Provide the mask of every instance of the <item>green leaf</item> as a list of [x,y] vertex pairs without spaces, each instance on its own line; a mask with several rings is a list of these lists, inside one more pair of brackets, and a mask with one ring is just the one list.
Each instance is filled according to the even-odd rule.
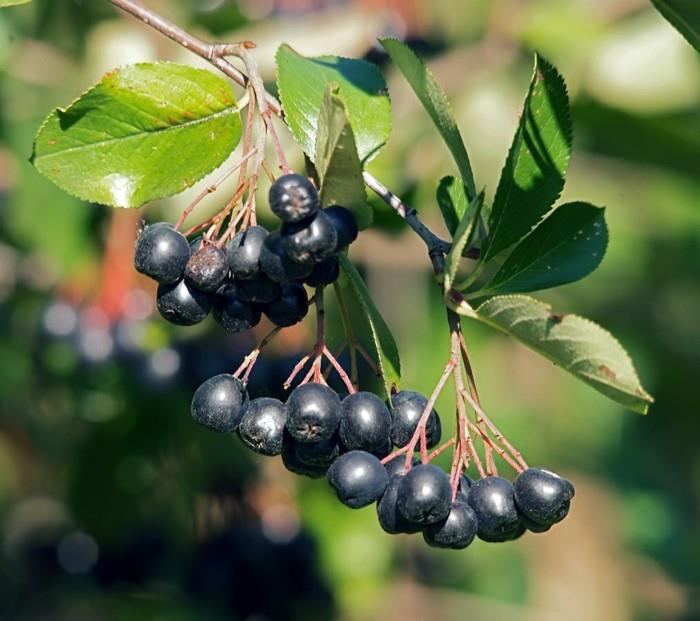
[[[371,336],[371,346],[374,350],[383,377],[383,381],[387,396],[391,394],[392,388],[398,388],[400,383],[400,361],[397,346],[389,328],[376,307],[362,278],[355,267],[344,254],[339,254],[338,258],[343,272],[347,278],[347,287],[342,287],[343,293],[350,299],[345,299],[346,304],[353,313],[354,318],[358,315],[357,310],[361,311],[361,316],[366,324],[359,328],[365,328],[358,335],[361,339],[368,331]],[[357,330],[358,326],[356,322],[354,326]]]
[[362,167],[358,157],[353,131],[349,123],[345,107],[337,92],[337,86],[332,83],[327,86],[319,113],[315,155],[316,169],[321,181],[320,202],[325,206],[336,204],[346,207],[353,213],[359,228],[363,229],[372,225],[373,211],[366,201],[365,187],[362,176]]
[[653,4],[657,9],[687,40],[696,50],[700,52],[700,2],[697,0],[651,0]]
[[489,220],[489,241],[483,257],[486,261],[517,242],[528,233],[550,209],[562,191],[571,151],[572,132],[567,91],[563,80],[554,67],[538,55],[536,59],[533,78],[525,101],[522,115],[499,182]]
[[0,0],[0,8],[15,6],[29,3],[32,0]]
[[436,191],[436,198],[445,223],[451,235],[454,236],[459,224],[467,210],[469,203],[465,186],[461,179],[458,179],[452,176],[445,176],[440,181]]
[[630,357],[621,345],[610,333],[591,321],[577,315],[553,313],[549,305],[524,295],[495,296],[474,309],[464,302],[451,304],[458,313],[476,319],[520,340],[525,345],[588,384],[604,395],[628,409],[645,414],[653,398],[642,388]]
[[120,207],[137,207],[149,201],[181,192],[221,164],[238,144],[241,134],[241,120],[232,89],[226,80],[208,71],[171,63],[145,63],[125,67],[106,74],[98,84],[86,92],[65,110],[57,109],[48,116],[36,135],[31,161],[39,171],[63,189],[85,200]]
[[460,264],[464,249],[472,238],[479,222],[479,218],[484,201],[484,193],[482,190],[477,196],[464,214],[453,237],[452,244],[445,260],[445,265],[443,285],[445,293],[452,288]]
[[430,70],[420,58],[404,43],[396,39],[380,39],[380,42],[407,80],[434,123],[453,156],[470,198],[476,195],[475,185],[469,157],[456,122],[452,113],[447,97]]
[[285,43],[278,48],[276,55],[278,88],[286,120],[296,140],[307,155],[311,158],[315,157],[316,139],[318,128],[318,117],[325,91],[329,83],[337,83],[338,95],[345,105],[348,118],[354,134],[358,154],[362,162],[371,159],[387,141],[391,128],[391,107],[384,79],[376,66],[365,61],[334,56],[308,58],[299,54]]
[[491,295],[495,293],[525,292],[545,289],[576,281],[586,276],[598,267],[605,253],[608,241],[608,234],[604,216],[604,209],[582,202],[575,202],[562,205],[553,211],[544,221],[519,243],[490,282],[474,295]]

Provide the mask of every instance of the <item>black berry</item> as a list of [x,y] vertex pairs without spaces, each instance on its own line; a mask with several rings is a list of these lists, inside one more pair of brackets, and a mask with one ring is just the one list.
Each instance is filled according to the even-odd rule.
[[233,333],[247,330],[253,327],[259,323],[261,317],[261,313],[260,309],[250,304],[243,302],[238,296],[235,284],[227,284],[220,288],[215,299],[213,312],[214,318],[226,331]]
[[201,247],[192,253],[187,263],[185,270],[185,278],[189,284],[206,293],[214,293],[223,283],[228,275],[228,266],[225,253],[223,250],[211,244],[203,244]]
[[269,205],[274,214],[285,222],[297,222],[313,215],[320,207],[319,195],[316,189],[309,179],[299,174],[288,174],[278,178],[271,186],[269,192]]
[[342,401],[341,416],[339,431],[343,445],[349,450],[359,449],[371,452],[389,446],[389,436],[391,424],[390,414],[387,407],[383,401],[373,393],[361,391],[350,395]]
[[236,234],[227,247],[226,254],[229,268],[233,276],[238,279],[243,280],[256,278],[260,273],[260,266],[259,262],[264,242],[268,235],[268,231],[264,228],[260,226],[253,226]]
[[323,286],[331,284],[339,278],[340,268],[338,258],[334,256],[326,259],[314,266],[312,272],[304,281],[308,286],[313,287]]
[[287,223],[282,226],[281,235],[283,248],[289,258],[298,263],[307,264],[316,264],[331,256],[335,252],[337,243],[337,233],[330,218],[324,212],[319,211],[310,219],[294,223]]
[[412,533],[419,532],[423,527],[405,520],[399,512],[397,506],[397,499],[399,486],[403,477],[402,473],[390,476],[388,484],[381,498],[377,504],[377,515],[379,523],[382,529],[389,534],[408,533]]
[[332,206],[324,209],[324,213],[330,218],[337,233],[337,242],[336,249],[340,250],[351,244],[357,237],[358,233],[358,229],[356,221],[354,217],[350,211],[344,207],[340,206]]
[[251,401],[238,427],[239,436],[246,447],[259,454],[269,456],[279,455],[282,450],[283,437],[287,415],[286,405],[276,399],[263,397]]
[[237,295],[242,301],[252,304],[267,304],[276,300],[280,294],[280,286],[262,274],[255,278],[250,280],[236,280],[235,283]]
[[288,414],[287,429],[292,437],[299,442],[313,443],[329,439],[336,433],[340,420],[340,400],[335,392],[323,384],[309,383],[298,387],[292,391],[287,401]]
[[313,443],[295,442],[295,448],[298,459],[303,463],[309,465],[324,466],[328,467],[340,454],[340,446],[338,438],[336,435],[328,439]]
[[[390,477],[396,474],[403,476],[404,472],[405,462],[405,455],[400,455],[385,463],[384,466],[388,473]],[[411,465],[412,467],[417,465],[421,462],[416,456],[412,457]]]
[[517,533],[520,527],[520,521],[515,503],[513,487],[509,481],[497,476],[491,476],[476,481],[471,487],[468,494],[468,503],[477,515],[478,523],[478,537],[486,541],[504,541],[510,539]]
[[478,526],[476,514],[465,502],[454,502],[451,507],[449,514],[445,520],[429,526],[423,532],[424,541],[433,547],[455,549],[462,549],[467,547],[475,538]]
[[138,271],[161,283],[169,284],[177,282],[183,277],[186,265],[190,256],[190,248],[186,238],[168,223],[160,222],[145,227],[140,233],[136,243],[135,256],[135,266]]
[[313,478],[320,478],[325,476],[328,469],[326,465],[313,465],[302,462],[298,457],[296,448],[299,443],[294,440],[289,433],[285,430],[283,438],[283,442],[281,454],[282,462],[286,469],[293,473]]
[[[403,390],[391,396],[391,414],[392,418],[391,439],[394,445],[401,447],[406,445],[413,435],[420,418],[429,400],[418,392]],[[428,417],[426,425],[426,435],[429,447],[434,446],[439,440],[439,430],[437,434],[437,440],[435,440],[436,429],[439,425],[437,413],[434,408]]]
[[388,476],[379,459],[369,453],[362,451],[351,451],[342,455],[334,461],[328,470],[327,477],[329,482],[334,489],[340,501],[349,507],[354,508],[364,507],[381,498],[388,483]]
[[443,470],[431,464],[421,464],[414,467],[402,478],[398,489],[397,506],[402,517],[412,523],[424,526],[438,522],[446,518],[449,513],[451,504],[451,488],[449,478]]
[[191,413],[194,420],[200,424],[220,432],[230,432],[236,429],[249,404],[249,397],[244,385],[239,379],[227,374],[220,374],[209,379],[199,386],[194,395],[191,407]]
[[520,512],[529,520],[542,526],[550,526],[562,520],[568,514],[570,501],[574,494],[574,489],[570,482],[549,471],[538,468],[530,468],[519,474],[514,483],[515,501]]
[[188,285],[184,279],[174,284],[159,284],[156,296],[157,307],[162,317],[173,324],[187,326],[199,323],[207,316],[211,308],[211,300],[207,295]]
[[279,231],[274,231],[266,237],[261,249],[260,258],[260,268],[272,281],[279,283],[295,280],[302,280],[309,276],[313,269],[313,265],[304,265],[291,260],[284,250],[282,243],[282,238]]
[[263,309],[265,314],[272,323],[278,326],[283,327],[294,325],[303,319],[307,315],[309,305],[307,293],[303,286],[294,282],[282,285],[280,293],[277,299],[269,304],[265,305]]

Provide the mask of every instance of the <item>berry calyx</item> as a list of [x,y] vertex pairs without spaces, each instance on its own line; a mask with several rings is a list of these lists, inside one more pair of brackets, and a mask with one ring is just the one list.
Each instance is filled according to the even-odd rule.
[[228,275],[228,265],[225,252],[221,249],[211,244],[205,244],[192,253],[185,267],[185,278],[188,283],[204,293],[214,293],[223,283]]
[[256,453],[267,456],[275,456],[281,454],[285,426],[287,415],[287,407],[280,401],[273,398],[262,397],[251,401],[238,426],[238,433],[245,446]]
[[134,259],[136,270],[163,284],[172,284],[183,278],[185,267],[190,257],[190,247],[186,238],[168,223],[160,222],[145,227],[140,233],[137,240]]
[[402,477],[399,485],[397,497],[397,506],[402,517],[410,522],[423,526],[436,523],[446,518],[449,513],[451,504],[451,488],[449,478],[443,470],[431,464],[421,464],[414,467]]
[[336,251],[337,241],[337,232],[330,218],[323,211],[318,211],[315,215],[307,220],[293,223],[285,223],[282,227],[281,232],[282,244],[287,256],[295,262],[305,264],[316,264],[331,256]]
[[204,320],[211,310],[211,300],[207,295],[190,286],[184,279],[174,284],[160,284],[157,289],[156,302],[158,310],[162,317],[174,325],[189,326],[194,325]]
[[270,207],[274,214],[284,222],[291,223],[300,221],[310,217],[320,208],[320,202],[318,192],[309,179],[299,174],[291,173],[282,176],[275,180],[270,187],[268,198]]
[[191,413],[195,422],[219,432],[231,432],[237,428],[249,404],[248,392],[242,382],[237,378],[227,374],[220,374],[209,379],[199,386],[194,395],[191,406]]
[[253,226],[245,230],[238,232],[227,246],[226,253],[227,262],[232,275],[237,279],[244,280],[256,278],[260,273],[260,257],[262,250],[263,244],[269,233],[266,229],[261,226]]
[[391,423],[391,417],[388,409],[384,402],[374,394],[366,391],[360,391],[348,396],[342,401],[339,434],[344,446],[349,450],[359,449],[371,452],[388,446]]
[[455,549],[463,549],[470,545],[476,536],[478,525],[477,517],[474,511],[465,502],[454,502],[447,517],[442,521],[427,527],[423,532],[423,537],[427,544],[433,547]]
[[360,508],[368,505],[382,497],[388,483],[388,475],[378,458],[364,451],[351,451],[342,455],[334,461],[328,470],[327,478],[342,503],[351,508]]
[[294,389],[287,400],[288,415],[287,424],[287,429],[292,437],[299,442],[312,443],[330,439],[337,432],[340,421],[340,400],[337,394],[330,388],[322,384],[308,383]]
[[530,468],[519,474],[514,483],[514,493],[515,501],[520,512],[534,524],[546,527],[550,526],[562,520],[568,513],[571,499],[575,493],[572,483],[552,472],[539,468]]
[[477,535],[485,541],[505,541],[513,537],[518,531],[520,527],[520,520],[515,502],[513,486],[504,478],[496,476],[489,476],[475,482],[471,487],[468,494],[468,504],[476,514],[479,523]]

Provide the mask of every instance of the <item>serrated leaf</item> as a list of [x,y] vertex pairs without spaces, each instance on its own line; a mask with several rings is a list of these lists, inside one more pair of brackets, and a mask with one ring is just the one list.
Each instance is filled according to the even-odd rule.
[[320,196],[322,205],[327,206],[337,204],[348,208],[353,214],[359,228],[363,229],[372,225],[373,211],[366,201],[366,194],[362,174],[362,167],[358,157],[353,131],[349,123],[345,107],[337,92],[337,85],[332,83],[327,86],[319,113],[315,154],[316,170],[321,182]]
[[376,307],[362,278],[355,267],[345,255],[341,254],[338,257],[343,273],[347,278],[347,287],[343,289],[351,299],[345,300],[355,316],[359,313],[366,324],[355,325],[355,328],[365,328],[364,332],[369,332],[371,346],[375,353],[383,378],[383,382],[387,396],[391,394],[392,388],[398,388],[400,383],[400,360],[397,346],[389,328]]
[[181,192],[221,164],[238,144],[241,134],[241,121],[233,91],[226,80],[208,71],[178,64],[161,62],[131,65],[106,74],[101,81],[64,110],[58,108],[48,116],[36,135],[31,161],[39,171],[63,189],[85,200],[117,207],[138,207],[149,201]]
[[483,286],[482,290],[473,295],[486,295],[533,291],[554,287],[581,279],[597,268],[604,256],[608,241],[608,234],[604,216],[604,209],[582,202],[574,202],[557,207],[545,220],[517,245],[492,280]]
[[448,292],[452,287],[460,264],[464,249],[466,248],[468,243],[473,237],[475,230],[478,225],[480,215],[484,200],[484,192],[482,191],[476,197],[469,206],[462,218],[453,237],[451,248],[446,257],[445,263],[443,283],[444,291]]
[[365,61],[334,56],[308,58],[299,54],[285,43],[279,47],[276,54],[278,88],[286,120],[297,142],[310,158],[315,158],[315,152],[319,110],[328,84],[335,82],[338,86],[338,95],[343,102],[354,134],[358,155],[361,161],[365,162],[372,158],[387,141],[391,128],[391,107],[384,79],[377,67]]
[[699,53],[700,51],[700,2],[697,0],[651,0],[653,4],[657,9],[682,35]]
[[567,91],[563,79],[553,66],[537,54],[533,78],[524,105],[522,115],[499,182],[489,219],[489,240],[482,259],[488,260],[520,240],[531,230],[550,209],[562,191],[571,152],[572,132]]
[[474,318],[520,340],[525,345],[588,384],[604,395],[628,409],[645,414],[654,399],[642,388],[630,357],[619,342],[607,331],[592,321],[576,315],[554,313],[549,305],[524,295],[495,296],[474,309],[463,303],[454,307],[460,314]]
[[451,176],[444,176],[439,183],[436,192],[436,198],[445,223],[451,235],[454,236],[459,224],[467,210],[469,203],[467,196],[466,189],[462,180]]
[[0,8],[9,7],[25,4],[27,4],[32,1],[30,0],[0,0]]
[[434,123],[453,156],[470,198],[476,195],[474,179],[468,154],[458,127],[451,110],[447,97],[430,70],[420,58],[404,43],[396,39],[380,39],[380,42],[407,80]]

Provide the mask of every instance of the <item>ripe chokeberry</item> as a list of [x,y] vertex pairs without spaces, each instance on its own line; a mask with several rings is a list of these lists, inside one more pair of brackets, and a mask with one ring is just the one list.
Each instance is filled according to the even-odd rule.
[[307,314],[309,305],[307,293],[303,286],[295,282],[291,282],[282,285],[278,298],[269,304],[265,305],[263,308],[264,313],[273,324],[280,327],[287,327],[295,324],[302,320]]
[[342,503],[351,508],[360,508],[368,505],[378,500],[384,492],[388,483],[388,475],[378,458],[364,451],[350,451],[337,458],[328,469],[327,478]]
[[157,290],[156,299],[157,307],[162,317],[174,325],[190,326],[199,323],[209,314],[211,307],[211,300],[207,295],[192,287],[184,279],[174,284],[160,284]]
[[[406,458],[405,455],[398,455],[398,456],[387,462],[384,465],[385,468],[390,477],[396,474],[403,476],[404,475],[405,461]],[[412,457],[411,466],[412,467],[420,464],[420,460],[416,456]]]
[[135,268],[140,272],[163,284],[171,284],[183,279],[185,267],[190,257],[190,247],[185,237],[168,223],[160,222],[145,227],[140,233],[136,242],[135,257]]
[[419,532],[423,527],[408,521],[399,513],[397,506],[397,499],[399,486],[403,477],[403,470],[401,474],[395,474],[390,476],[388,484],[381,498],[377,503],[377,515],[379,523],[382,529],[389,534],[408,533],[412,533]]
[[323,211],[318,211],[314,216],[307,220],[293,223],[285,223],[281,229],[282,246],[288,257],[298,263],[313,265],[320,262],[334,254],[337,244],[337,233],[330,218]]
[[358,233],[358,229],[356,221],[352,213],[344,207],[336,205],[327,208],[322,211],[329,217],[337,233],[337,241],[336,250],[341,250],[351,244],[357,237]]
[[332,256],[315,265],[311,273],[304,281],[308,286],[313,287],[323,286],[331,284],[338,279],[340,271],[340,266],[337,257]]
[[224,251],[216,246],[211,244],[205,243],[198,249],[193,252],[190,257],[185,268],[185,279],[190,285],[203,292],[208,293],[214,293],[224,282],[228,275],[228,265]]
[[287,401],[288,414],[287,429],[292,437],[299,442],[312,443],[330,439],[337,431],[340,421],[340,399],[334,391],[325,385],[313,383],[309,383],[294,388]]
[[236,234],[228,245],[226,251],[227,262],[232,275],[237,279],[242,280],[246,280],[256,278],[260,273],[260,266],[259,262],[264,242],[268,235],[268,231],[261,226],[253,226],[245,230],[241,231]]
[[[391,415],[392,419],[391,438],[394,445],[400,447],[404,446],[411,440],[423,412],[429,400],[419,393],[407,390],[402,390],[391,396]],[[429,449],[439,442],[440,433],[435,431],[439,424],[437,412],[433,409],[428,418],[426,425],[426,435]]]
[[283,437],[287,416],[287,408],[282,402],[276,399],[265,397],[261,397],[251,401],[238,426],[238,433],[244,445],[256,453],[267,456],[275,456],[280,454],[282,450]]
[[274,214],[284,222],[291,223],[306,219],[313,215],[320,207],[319,193],[309,179],[299,174],[292,173],[281,176],[271,184],[268,196],[270,207]]
[[298,263],[292,260],[286,253],[282,244],[282,238],[279,231],[274,231],[266,237],[261,248],[260,259],[260,268],[269,278],[275,282],[280,283],[287,281],[302,280],[309,276],[313,269],[313,265],[307,265]]
[[209,379],[199,386],[194,395],[191,406],[191,413],[194,420],[198,423],[219,432],[231,432],[237,428],[249,404],[248,392],[242,382],[237,378],[227,374],[220,374]]
[[468,491],[468,504],[475,511],[478,521],[478,537],[486,541],[505,541],[514,537],[518,532],[521,525],[514,497],[513,487],[509,481],[497,476],[489,476],[475,482]]
[[573,485],[567,480],[550,471],[539,468],[530,468],[519,474],[514,483],[514,494],[516,504],[521,513],[530,521],[537,525],[548,527],[562,520],[568,513],[571,499],[574,494]]
[[328,439],[313,443],[299,442],[295,442],[295,448],[298,459],[303,463],[308,465],[323,466],[328,467],[340,454],[340,445],[337,435]]
[[298,443],[285,431],[283,439],[283,444],[281,454],[283,464],[287,470],[296,474],[305,476],[316,479],[326,476],[328,465],[318,465],[306,464],[299,459],[296,449]]
[[436,523],[446,518],[449,513],[451,504],[451,488],[449,478],[443,470],[431,464],[421,464],[414,467],[401,478],[397,495],[397,506],[401,516],[410,522],[423,526]]
[[247,330],[258,324],[261,318],[261,313],[260,309],[250,304],[243,302],[238,296],[235,284],[230,283],[221,287],[217,293],[214,303],[213,311],[214,319],[228,332],[235,333]]
[[252,304],[266,304],[274,302],[280,296],[280,286],[262,274],[255,278],[250,280],[235,280],[235,286],[238,297],[244,302]]
[[432,547],[455,549],[463,549],[473,542],[477,532],[478,524],[475,512],[466,503],[457,501],[452,504],[449,514],[445,520],[429,526],[423,531],[424,540]]
[[343,445],[349,450],[359,449],[371,452],[389,446],[389,436],[391,425],[391,418],[387,407],[383,401],[373,393],[362,391],[347,396],[342,402],[339,432]]

